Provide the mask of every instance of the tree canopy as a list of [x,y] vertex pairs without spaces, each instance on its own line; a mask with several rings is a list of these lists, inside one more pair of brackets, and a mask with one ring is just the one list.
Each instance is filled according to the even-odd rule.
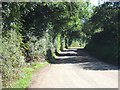
[[[84,34],[81,34],[83,24],[82,20],[84,19],[88,19],[91,15],[92,7],[90,11],[90,7],[91,7],[89,2],[82,1],[80,2],[28,2],[30,3],[24,2],[3,2],[2,5],[2,21],[3,19],[2,26],[3,24],[2,33],[2,43],[1,48],[2,46],[2,51],[0,52],[0,56],[2,60],[1,62],[3,66],[2,67],[3,79],[3,83],[5,87],[8,83],[11,83],[7,81],[11,80],[10,81],[18,76],[19,76],[19,72],[15,70],[22,68],[27,62],[38,60],[41,60],[41,58],[47,59],[50,63],[52,59],[53,60],[52,54],[53,53],[55,48],[55,52],[57,52],[63,49],[65,45],[67,47],[66,48],[71,45],[73,39],[78,39]],[[10,70],[8,70],[8,67],[10,67]]]

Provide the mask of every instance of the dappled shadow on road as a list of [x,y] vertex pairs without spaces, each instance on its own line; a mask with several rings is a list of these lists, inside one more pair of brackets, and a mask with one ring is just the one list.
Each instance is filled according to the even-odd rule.
[[56,60],[51,64],[77,64],[80,68],[88,70],[118,70],[118,67],[110,65],[100,61],[97,59],[91,56],[82,48],[68,48],[70,49],[66,49],[58,53],[58,54],[55,58]]

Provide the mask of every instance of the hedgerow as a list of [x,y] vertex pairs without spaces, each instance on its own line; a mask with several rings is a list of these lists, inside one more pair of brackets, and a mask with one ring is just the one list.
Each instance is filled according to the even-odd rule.
[[[82,31],[82,27],[83,23],[81,21],[82,18],[86,18],[91,15],[85,16],[90,13],[88,9],[89,3],[90,2],[86,2],[83,1],[79,2],[64,2],[60,3],[60,2],[55,3],[51,2],[32,2],[26,3],[28,2],[2,2],[2,35],[0,47],[0,58],[1,68],[0,73],[2,73],[3,87],[8,87],[17,79],[22,77],[21,74],[25,72],[22,72],[22,69],[28,65],[29,65],[29,63],[38,61],[42,62],[43,61],[48,60],[48,62],[53,62],[54,58],[54,53],[56,53],[60,50],[64,50],[63,49],[66,45],[66,49],[71,44],[72,40],[77,39],[77,41],[80,37],[79,36]],[[74,35],[77,34],[77,36]]]

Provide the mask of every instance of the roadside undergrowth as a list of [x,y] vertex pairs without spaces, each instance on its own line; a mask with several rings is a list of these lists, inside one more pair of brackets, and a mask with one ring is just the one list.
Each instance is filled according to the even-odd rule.
[[43,68],[49,64],[48,62],[31,62],[31,64],[30,62],[28,66],[23,68],[22,70],[21,77],[15,81],[15,82],[11,84],[10,88],[23,88],[23,89],[24,90],[25,87],[26,88],[28,86],[32,78],[33,73],[39,69]]

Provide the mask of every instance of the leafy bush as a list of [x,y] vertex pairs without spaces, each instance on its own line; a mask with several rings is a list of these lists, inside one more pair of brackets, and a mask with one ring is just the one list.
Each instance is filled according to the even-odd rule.
[[[10,83],[20,76],[20,75],[23,71],[20,70],[26,65],[25,60],[26,62],[35,61],[44,61],[46,56],[47,57],[46,59],[50,62],[54,60],[54,54],[57,50],[58,52],[61,48],[62,51],[65,46],[64,41],[65,37],[71,44],[73,38],[78,38],[79,36],[79,32],[76,36],[71,33],[72,34],[68,35],[66,34],[70,32],[68,31],[76,32],[76,33],[80,31],[82,26],[81,19],[87,17],[89,11],[87,7],[89,3],[82,2],[78,3],[79,2],[67,3],[60,3],[62,2],[54,3],[43,2],[35,3],[31,2],[27,3],[19,2],[3,2],[2,5],[2,21],[3,19],[2,26],[3,24],[2,31],[2,36],[3,36],[2,40],[2,44],[0,45],[0,49],[2,49],[0,52],[0,61],[2,68],[1,72],[3,77],[3,84],[5,87],[9,87]],[[72,39],[68,38],[72,36]],[[66,43],[67,46],[69,42]]]
[[20,47],[22,40],[21,36],[18,36],[18,33],[16,31],[12,30],[7,34],[7,37],[3,37],[2,39],[2,43],[0,47],[2,47],[2,51],[0,53],[1,57],[1,61],[0,62],[2,66],[1,68],[2,68],[0,72],[2,72],[3,84],[4,86],[5,84],[5,86],[16,78],[18,78],[21,71],[21,66],[22,68],[25,64],[24,56],[23,56],[21,47]]
[[[110,35],[110,34],[103,32],[99,32],[101,33],[97,33],[91,38],[90,42],[85,46],[87,47],[85,47],[88,52],[93,55],[97,57],[106,62],[116,65],[118,65],[118,52],[117,48],[118,48],[117,44],[117,40],[114,38],[112,37],[115,35]],[[111,33],[110,31],[109,33]]]
[[41,61],[41,60],[44,61],[45,59],[46,51],[49,40],[48,42],[45,37],[43,37],[39,39],[36,37],[35,36],[31,36],[30,39],[29,47],[30,49],[30,55],[32,58],[32,60]]
[[[118,65],[118,59],[120,56],[119,51],[120,53],[119,48],[119,39],[120,35],[118,34],[119,32],[120,21],[119,20],[118,21],[120,12],[119,5],[120,3],[118,2],[112,2],[114,3],[108,2],[106,2],[96,7],[92,16],[88,22],[90,24],[89,27],[90,29],[87,30],[90,32],[92,32],[90,41],[88,43],[85,48],[86,48],[87,51],[96,56],[100,58],[104,61],[115,65]],[[99,31],[97,30],[102,29]]]

